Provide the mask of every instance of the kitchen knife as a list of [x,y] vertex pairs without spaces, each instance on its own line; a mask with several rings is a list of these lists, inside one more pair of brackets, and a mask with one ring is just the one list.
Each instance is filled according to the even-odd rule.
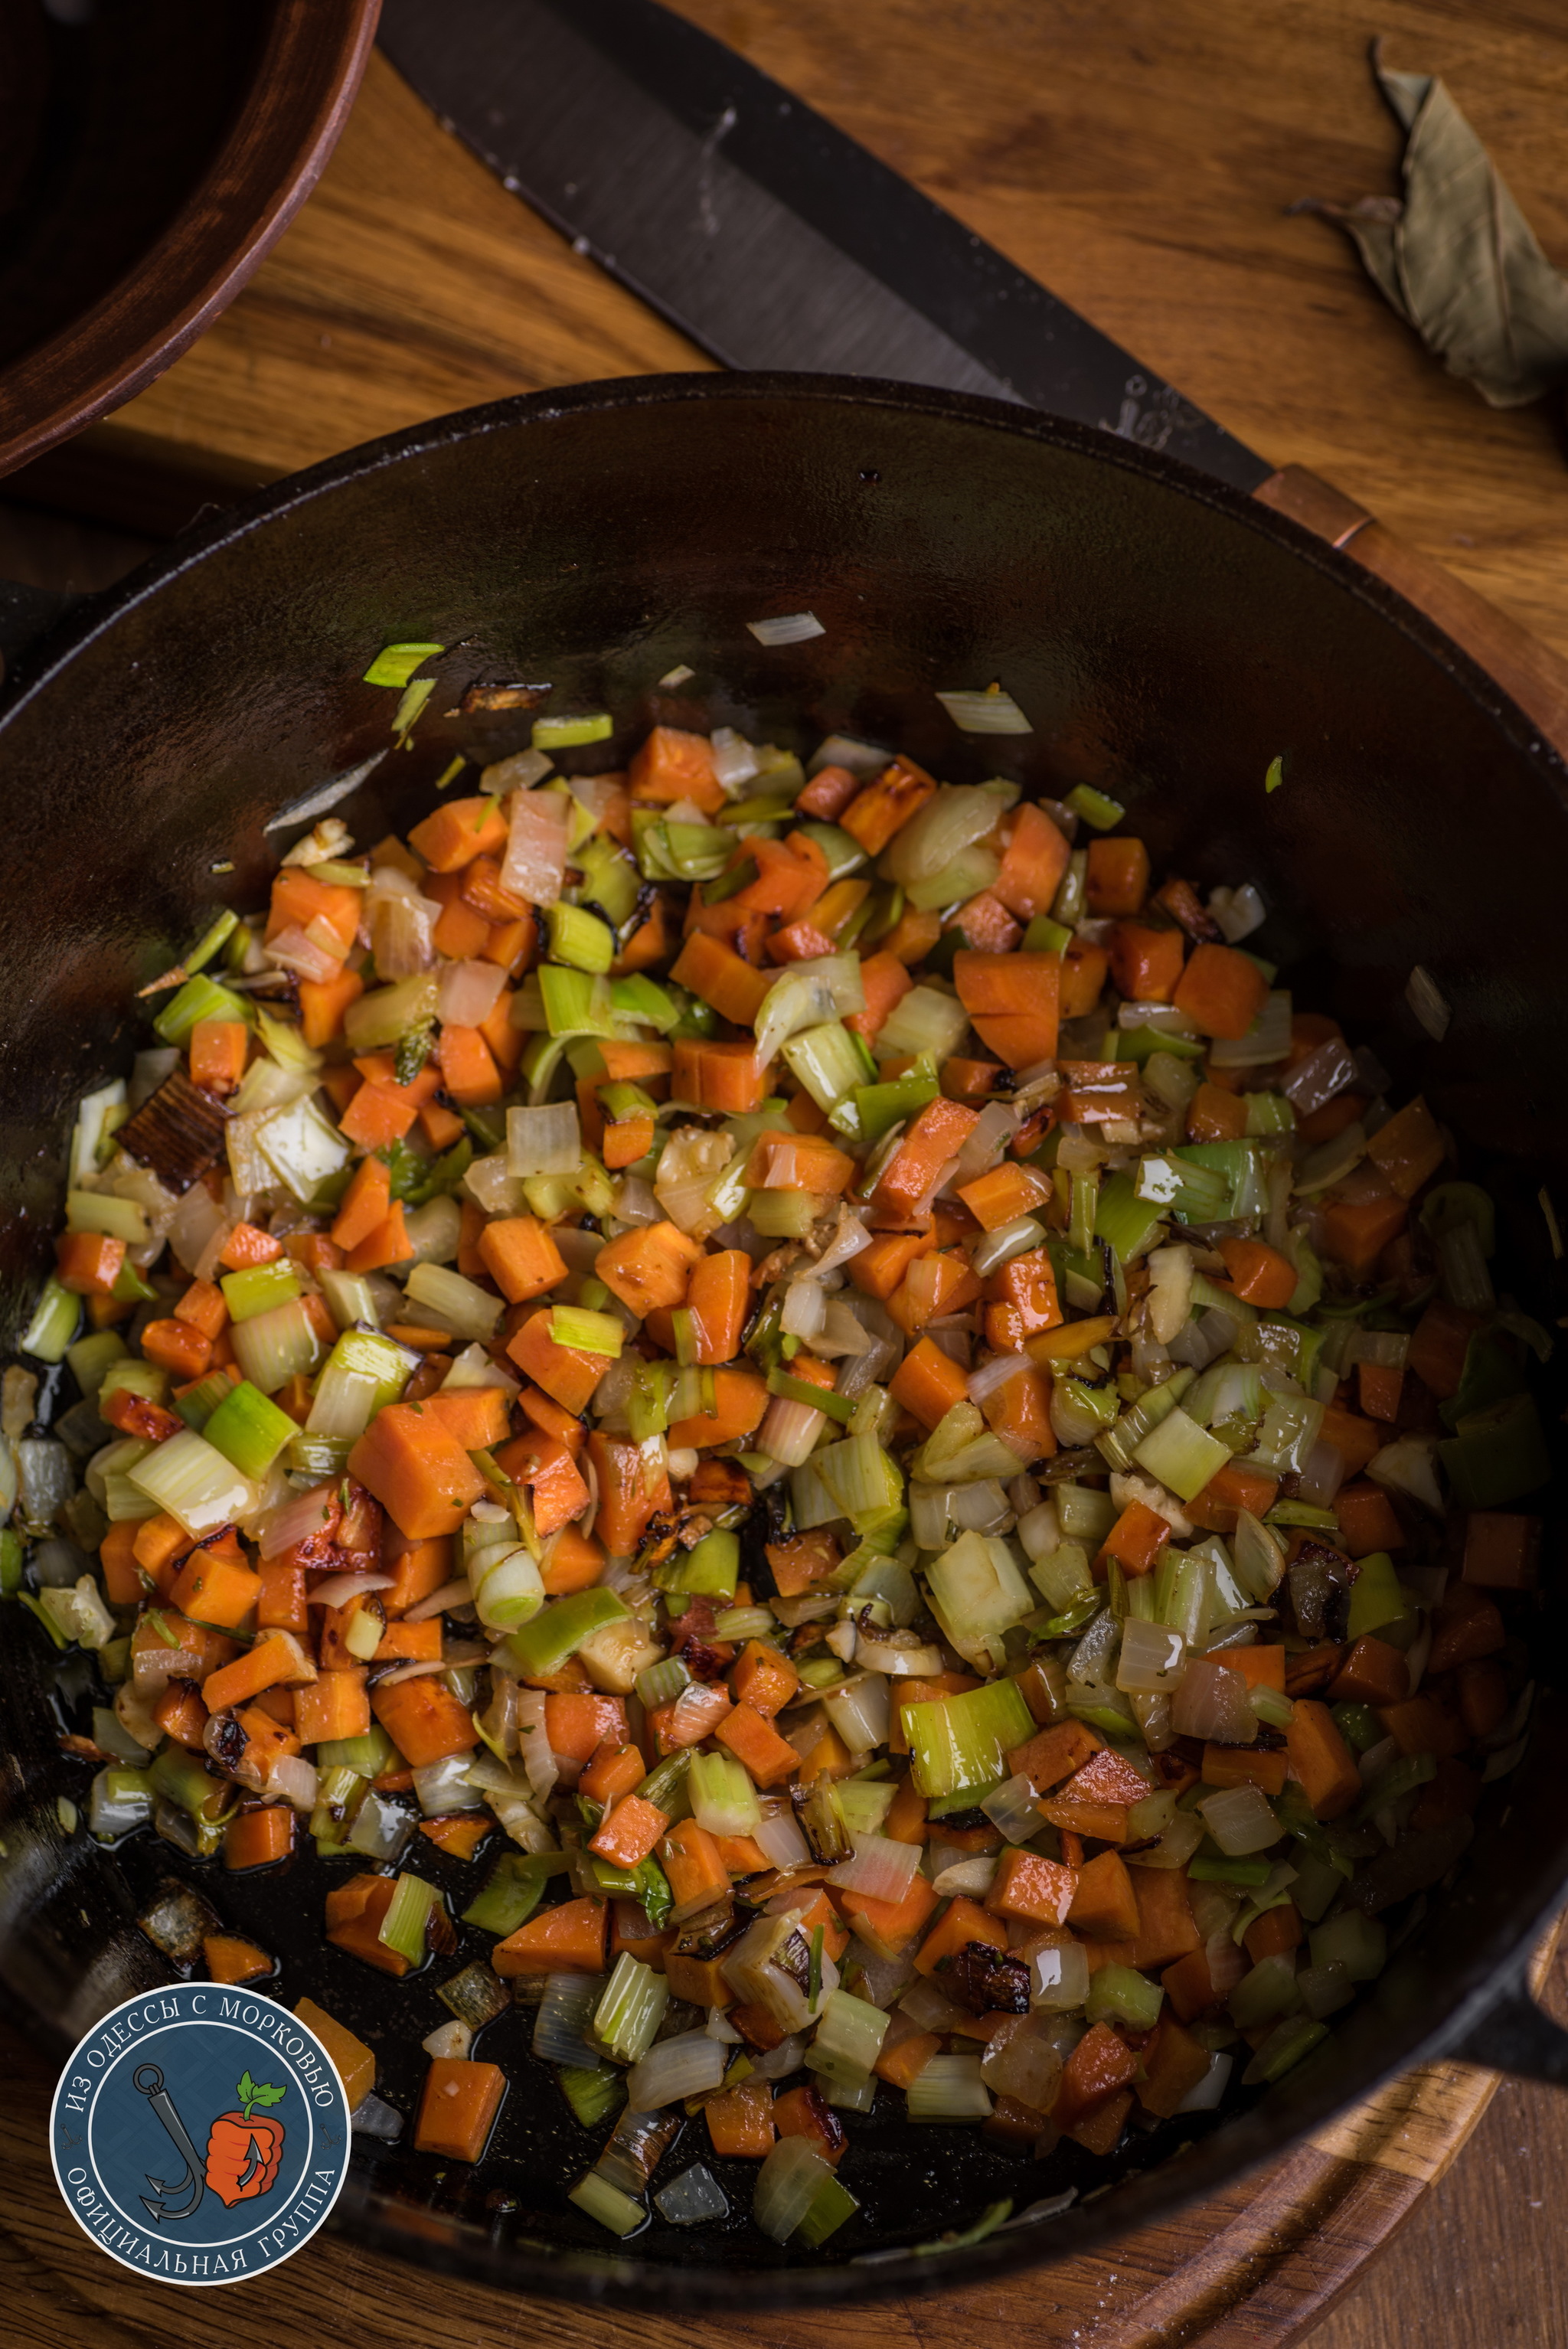
[[1166,451],[1249,493],[1271,477],[1273,468],[865,149],[718,41],[650,0],[384,0],[379,39],[389,58],[441,119],[522,198],[713,357],[730,367],[855,374],[985,394],[1044,409]]

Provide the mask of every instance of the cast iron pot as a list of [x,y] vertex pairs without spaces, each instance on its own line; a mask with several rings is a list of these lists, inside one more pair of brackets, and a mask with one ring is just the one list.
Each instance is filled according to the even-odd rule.
[[[1568,868],[1563,768],[1502,693],[1405,604],[1289,522],[1127,443],[987,402],[826,378],[700,376],[592,386],[446,418],[321,466],[199,533],[57,634],[0,724],[10,883],[0,904],[0,1325],[12,1345],[46,1263],[72,1106],[147,1039],[128,1001],[199,932],[217,905],[261,902],[274,854],[335,797],[361,844],[408,823],[457,748],[489,758],[518,746],[526,719],[471,725],[448,714],[473,679],[549,680],[555,708],[610,709],[622,730],[579,762],[609,767],[652,721],[715,725],[805,749],[834,729],[895,744],[954,781],[1002,772],[1054,795],[1088,781],[1125,802],[1155,862],[1205,885],[1254,880],[1274,912],[1253,942],[1308,1004],[1334,1011],[1455,1129],[1501,1203],[1502,1278],[1548,1323],[1564,1308],[1536,1197],[1543,1181],[1568,1201],[1568,949],[1560,918]],[[473,2172],[364,2141],[337,2223],[407,2258],[528,2291],[660,2306],[752,2308],[957,2284],[1094,2244],[1236,2178],[1408,2064],[1453,2054],[1553,2079],[1568,2078],[1568,2043],[1523,1994],[1522,1971],[1568,1875],[1567,1734],[1557,1593],[1550,1588],[1535,1637],[1542,1681],[1525,1766],[1491,1792],[1474,1846],[1372,1991],[1284,2083],[1131,2139],[1106,2164],[1071,2148],[1033,2166],[968,2129],[914,2129],[891,2093],[853,2130],[849,2178],[862,2209],[819,2253],[779,2251],[748,2222],[753,2165],[712,2161],[735,2206],[728,2223],[687,2233],[659,2222],[619,2248],[563,2199],[597,2149],[527,2054],[528,2015],[504,2015],[481,2043],[513,2075],[490,2154]],[[57,1659],[13,1614],[0,1689],[5,1981],[62,2045],[164,1967],[132,1920],[160,1878],[189,1871],[231,1922],[281,1956],[280,1997],[310,1993],[377,2045],[381,2095],[410,2113],[439,2006],[432,1981],[490,1945],[470,1928],[461,1958],[396,1986],[319,1939],[326,1870],[302,1855],[276,1874],[226,1878],[142,1834],[109,1854],[58,1827],[57,1793],[84,1795],[88,1768],[57,1754],[59,1719],[88,1701],[86,1663]],[[417,636],[450,647],[411,751],[388,749],[392,697],[358,681],[383,642]],[[934,692],[996,678],[1019,700],[1035,731],[975,742],[954,733]],[[1009,2196],[1018,2209],[1111,2179],[1115,2192],[933,2258],[909,2251]],[[1444,1042],[1431,1041],[1404,1002],[1418,963],[1454,1007]],[[745,623],[810,608],[824,626],[811,642],[765,649]],[[460,1909],[480,1869],[420,1854]],[[708,2150],[691,2127],[655,2184]],[[1264,771],[1283,753],[1284,787],[1265,795]]]

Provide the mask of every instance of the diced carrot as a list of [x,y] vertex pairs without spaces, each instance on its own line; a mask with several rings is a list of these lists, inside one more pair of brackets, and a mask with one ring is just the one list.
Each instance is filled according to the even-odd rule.
[[821,2158],[836,2168],[847,2147],[847,2134],[819,2088],[808,2084],[775,2096],[771,2118],[779,2137],[804,2136]]
[[934,1429],[949,1409],[965,1399],[967,1392],[965,1375],[958,1364],[929,1338],[922,1338],[905,1357],[888,1386],[892,1399],[913,1413],[927,1430]]
[[209,1711],[193,1685],[183,1680],[169,1681],[152,1709],[155,1723],[171,1742],[194,1751],[202,1748]]
[[1300,1946],[1304,1939],[1303,1921],[1293,1902],[1287,1902],[1259,1916],[1246,1930],[1243,1938],[1246,1952],[1255,1965],[1269,1956],[1284,1954]]
[[232,1871],[275,1864],[292,1855],[294,1838],[294,1813],[286,1804],[271,1804],[234,1814],[224,1828],[224,1867]]
[[640,1318],[658,1307],[673,1308],[683,1303],[693,1269],[703,1253],[699,1245],[668,1220],[628,1230],[604,1246],[594,1261],[594,1276]]
[[1264,1310],[1286,1307],[1299,1282],[1296,1269],[1284,1254],[1258,1239],[1226,1238],[1218,1243],[1235,1296]]
[[690,1818],[668,1828],[660,1841],[660,1857],[677,1912],[696,1913],[706,1902],[729,1892],[729,1877],[712,1835]]
[[715,1410],[671,1423],[666,1437],[670,1445],[700,1448],[729,1443],[752,1434],[762,1421],[769,1400],[765,1381],[748,1369],[738,1366],[715,1368]]
[[528,1301],[544,1293],[565,1278],[567,1268],[549,1228],[532,1215],[500,1217],[487,1223],[479,1235],[479,1253],[503,1296],[511,1303]]
[[1049,912],[1070,859],[1070,843],[1054,823],[1035,803],[1025,802],[1016,811],[1011,835],[991,893],[1022,921]]
[[1055,1456],[1058,1444],[1050,1417],[1051,1381],[1046,1373],[1031,1364],[1016,1372],[985,1396],[980,1407],[987,1424],[1026,1466],[1038,1459]]
[[494,1824],[491,1816],[486,1810],[440,1816],[420,1821],[419,1832],[439,1848],[459,1860],[466,1861],[472,1858],[479,1847],[491,1831]]
[[1408,1667],[1401,1651],[1374,1635],[1364,1635],[1351,1646],[1327,1692],[1332,1702],[1358,1702],[1379,1707],[1398,1702],[1408,1694],[1409,1682]]
[[916,1258],[931,1250],[934,1244],[930,1232],[910,1234],[889,1232],[872,1236],[869,1245],[850,1259],[846,1268],[853,1284],[863,1292],[885,1303],[903,1284],[909,1268]]
[[672,1702],[649,1710],[646,1723],[661,1755],[699,1744],[708,1735],[717,1733],[732,1711],[729,1690],[724,1684],[693,1682]]
[[795,813],[826,823],[835,823],[861,789],[864,778],[841,766],[827,763],[810,780],[795,802]]
[[635,1555],[650,1520],[662,1511],[673,1509],[673,1500],[660,1446],[655,1443],[645,1448],[595,1428],[587,1439],[587,1450],[599,1487],[600,1507],[595,1521],[595,1535],[611,1555],[622,1557]]
[[442,1423],[417,1403],[384,1406],[349,1453],[348,1470],[385,1507],[397,1526],[413,1540],[429,1539],[455,1532],[485,1488],[482,1476]]
[[685,1306],[691,1317],[696,1364],[714,1368],[735,1361],[750,1307],[750,1260],[743,1250],[727,1249],[702,1255],[691,1271]]
[[1088,911],[1096,918],[1132,916],[1141,909],[1149,891],[1150,860],[1144,842],[1131,838],[1097,839],[1088,843],[1086,895]]
[[635,1869],[651,1853],[669,1824],[667,1814],[635,1794],[626,1794],[610,1810],[590,1841],[589,1849],[620,1868]]
[[1069,1719],[1045,1729],[1007,1755],[1010,1773],[1026,1776],[1037,1790],[1048,1789],[1080,1770],[1105,1744],[1097,1732],[1077,1720]]
[[1250,1688],[1262,1687],[1284,1692],[1285,1678],[1285,1650],[1276,1641],[1269,1644],[1255,1643],[1243,1648],[1217,1649],[1207,1652],[1203,1661],[1219,1663],[1239,1674]]
[[1018,1070],[1055,1057],[1057,1043],[1061,958],[1056,954],[1024,952],[990,956],[963,949],[954,957],[954,979],[960,999],[984,1044],[1008,1068]]
[[243,1627],[255,1607],[261,1591],[261,1578],[242,1560],[215,1555],[210,1548],[199,1547],[191,1550],[169,1595],[172,1604],[190,1618],[227,1630]]
[[1134,1939],[1139,1931],[1139,1912],[1135,1891],[1125,1865],[1117,1852],[1109,1850],[1099,1854],[1083,1867],[1069,1912],[1069,1921],[1079,1932],[1091,1939],[1125,1940]]
[[448,1023],[441,1028],[436,1048],[445,1092],[459,1106],[471,1108],[491,1104],[500,1100],[504,1089],[502,1078],[485,1039],[478,1028]]
[[1160,1978],[1176,2016],[1185,2024],[1221,2003],[1221,1995],[1213,1983],[1205,1950],[1199,1947],[1163,1971]]
[[790,1701],[799,1684],[799,1672],[790,1660],[778,1650],[757,1640],[748,1641],[729,1672],[729,1682],[738,1704],[745,1704],[769,1721]]
[[551,1309],[540,1309],[520,1326],[507,1344],[508,1356],[524,1376],[569,1413],[581,1413],[590,1402],[608,1365],[607,1356],[560,1344],[552,1336]]
[[384,1221],[346,1254],[346,1268],[354,1272],[372,1271],[404,1263],[413,1255],[414,1247],[407,1230],[404,1206],[399,1202],[393,1205]]
[[509,823],[497,798],[491,795],[445,802],[409,831],[408,843],[433,873],[441,874],[458,872],[479,855],[499,855],[506,849]]
[[1282,1750],[1207,1744],[1204,1749],[1202,1777],[1206,1785],[1224,1788],[1254,1784],[1273,1798],[1283,1793],[1286,1774],[1286,1755]]
[[[895,2039],[891,2030],[873,2069],[875,2075],[893,2086],[906,2091],[943,2044],[937,2035],[913,2028]],[[894,2030],[903,2018],[894,2013]]]
[[394,1577],[393,1586],[379,1594],[387,1617],[401,1616],[452,1578],[453,1563],[452,1543],[449,1537],[414,1542],[398,1536],[404,1546],[384,1558],[383,1570]]
[[1538,1580],[1542,1523],[1540,1517],[1506,1512],[1472,1511],[1467,1524],[1462,1568],[1463,1582],[1480,1588],[1521,1591],[1534,1589]]
[[545,1727],[552,1752],[585,1764],[607,1737],[624,1742],[628,1733],[624,1703],[621,1698],[598,1693],[556,1693],[546,1697]]
[[170,1570],[176,1560],[183,1558],[192,1548],[191,1537],[176,1519],[162,1513],[142,1521],[130,1521],[129,1528],[131,1554],[137,1566],[142,1568],[158,1581],[162,1595],[170,1597],[174,1579]]
[[907,1132],[898,1150],[882,1172],[872,1199],[876,1217],[883,1223],[896,1219],[907,1222],[931,1192],[944,1166],[957,1154],[978,1122],[978,1112],[961,1104],[939,1098],[927,1102]]
[[434,1674],[400,1681],[381,1681],[372,1692],[371,1703],[376,1717],[409,1766],[416,1769],[472,1749],[480,1741],[469,1710]]
[[296,1692],[294,1705],[295,1727],[302,1744],[307,1744],[366,1735],[372,1727],[365,1666],[321,1671],[314,1686]]
[[1110,972],[1120,993],[1133,1002],[1169,1003],[1181,977],[1184,959],[1184,942],[1181,930],[1173,927],[1157,928],[1139,921],[1119,921],[1109,941]]
[[557,1531],[552,1546],[541,1562],[541,1574],[547,1594],[554,1598],[590,1587],[600,1579],[607,1554],[597,1537],[585,1536],[574,1526],[567,1523]]
[[211,1712],[224,1711],[274,1685],[308,1685],[316,1675],[296,1640],[285,1632],[274,1631],[259,1640],[241,1656],[208,1674],[203,1683],[204,1699]]
[[597,1974],[604,1970],[608,1915],[605,1905],[583,1898],[542,1911],[490,1951],[492,1969],[504,1979],[562,1972]]
[[1247,1119],[1246,1103],[1240,1094],[1229,1092],[1211,1082],[1201,1083],[1187,1110],[1185,1132],[1189,1142],[1205,1142],[1240,1138],[1245,1133]]
[[1133,1887],[1140,1920],[1131,1962],[1138,1970],[1151,1973],[1201,1946],[1202,1940],[1191,1913],[1187,1878],[1183,1871],[1156,1868],[1129,1864],[1127,1873]]
[[335,978],[320,981],[301,978],[298,983],[303,1041],[314,1049],[319,1050],[342,1033],[346,1011],[364,993],[364,979],[359,972],[346,969]]
[[341,1248],[351,1251],[382,1226],[390,1210],[390,1169],[384,1160],[367,1155],[356,1166],[332,1226],[332,1239]]
[[935,781],[908,759],[895,757],[882,772],[862,787],[838,819],[841,828],[850,833],[870,857],[879,856],[894,835],[937,791]]
[[1404,1200],[1391,1194],[1387,1197],[1356,1201],[1330,1200],[1322,1210],[1321,1251],[1330,1261],[1342,1265],[1359,1281],[1370,1278],[1383,1248],[1405,1228],[1408,1212]]
[[1234,1461],[1219,1470],[1185,1509],[1194,1524],[1209,1531],[1234,1532],[1243,1509],[1261,1518],[1274,1504],[1279,1479],[1266,1473]]
[[74,1294],[88,1297],[108,1297],[125,1264],[127,1242],[103,1234],[65,1232],[56,1241],[57,1276],[62,1287]]
[[1428,1669],[1436,1675],[1497,1652],[1506,1644],[1506,1630],[1497,1604],[1471,1581],[1462,1580],[1449,1589],[1439,1602],[1432,1618],[1433,1638]]
[[222,1098],[235,1090],[243,1076],[250,1032],[243,1021],[204,1019],[195,1022],[189,1040],[190,1071],[191,1084]]
[[688,800],[709,814],[725,805],[725,794],[716,777],[713,749],[707,737],[659,725],[652,730],[628,764],[628,786],[633,802],[667,804]]
[[221,1290],[214,1283],[193,1279],[173,1309],[173,1318],[201,1334],[210,1341],[216,1339],[228,1325],[230,1318],[227,1304]]
[[1362,1789],[1357,1767],[1326,1704],[1310,1699],[1297,1699],[1286,1734],[1286,1753],[1293,1775],[1298,1779],[1315,1816],[1324,1819],[1338,1818],[1359,1800]]
[[1095,2023],[1069,2055],[1050,2117],[1065,2134],[1137,2076],[1140,2067],[1140,2055],[1106,2023]]
[[746,2079],[736,2088],[710,2097],[703,2107],[715,2155],[763,2160],[772,2149],[776,2136],[772,2109],[774,2093],[770,2080]]
[[769,1717],[766,1717],[752,1702],[744,1699],[736,1702],[718,1723],[714,1734],[739,1760],[758,1785],[765,1788],[786,1781],[796,1774],[801,1761],[796,1748],[779,1733]]
[[1151,1573],[1161,1551],[1171,1539],[1169,1522],[1140,1501],[1132,1498],[1122,1511],[1101,1545],[1096,1565],[1114,1557],[1126,1573],[1136,1577]]
[[984,1905],[998,1916],[1014,1917],[1056,1926],[1064,1925],[1077,1889],[1078,1872],[1027,1850],[1016,1848],[1005,1850]]
[[968,1945],[977,1942],[1003,1950],[1008,1945],[1006,1926],[965,1895],[956,1896],[923,1941],[913,1961],[917,1971],[928,1976],[936,1973],[941,1960],[955,1957]]
[[605,1739],[599,1744],[578,1783],[578,1792],[606,1807],[634,1790],[647,1772],[645,1759],[637,1746],[618,1739]]
[[1203,942],[1195,947],[1171,999],[1204,1034],[1233,1041],[1245,1035],[1261,1011],[1269,986],[1257,964],[1239,949]]
[[1454,1755],[1466,1740],[1462,1724],[1436,1700],[1423,1692],[1405,1699],[1401,1702],[1378,1709],[1378,1717],[1387,1733],[1393,1739],[1406,1756],[1429,1752],[1441,1758]]
[[1137,2097],[1145,2109],[1161,2118],[1174,2117],[1190,2094],[1208,2074],[1211,2053],[1171,2014],[1161,2014],[1152,2039],[1143,2049],[1143,2076],[1137,2085]]
[[766,1081],[751,1043],[695,1040],[676,1044],[673,1091],[675,1097],[698,1108],[732,1114],[748,1113],[758,1109],[765,1095]]
[[445,1427],[463,1451],[488,1450],[503,1442],[511,1422],[506,1392],[495,1386],[440,1390],[425,1398],[419,1407],[423,1414]]
[[1405,1373],[1401,1367],[1361,1361],[1356,1365],[1358,1399],[1362,1412],[1371,1418],[1391,1424],[1398,1418]]
[[648,1154],[653,1146],[655,1129],[654,1113],[648,1110],[605,1124],[602,1142],[602,1155],[607,1170],[618,1171],[636,1163]]
[[1423,1097],[1418,1096],[1379,1127],[1367,1143],[1367,1155],[1399,1198],[1408,1201],[1439,1169],[1446,1154],[1442,1136]]
[[423,885],[426,895],[444,908],[433,930],[433,941],[439,955],[457,959],[471,959],[480,957],[490,927],[482,913],[465,903],[462,895],[462,876],[460,868],[449,874],[430,873]]
[[923,1930],[940,1899],[927,1877],[916,1874],[900,1900],[892,1901],[845,1890],[837,1897],[856,1937],[876,1954],[889,1960],[902,1956]]
[[202,1937],[202,1951],[208,1976],[216,1982],[236,1984],[261,1979],[275,1971],[275,1961],[256,1944],[238,1937],[225,1934],[209,1934]]
[[960,1187],[957,1194],[987,1234],[1019,1217],[1035,1214],[1052,1195],[1051,1181],[1037,1169],[1014,1162],[1006,1164]]
[[1481,1325],[1483,1316],[1452,1307],[1440,1299],[1434,1299],[1427,1307],[1413,1333],[1407,1365],[1439,1401],[1449,1400],[1459,1390],[1462,1381],[1470,1338]]
[[861,969],[865,997],[865,1009],[847,1016],[843,1024],[870,1041],[880,1032],[885,1021],[913,984],[904,965],[895,956],[882,950],[863,959]]
[[676,983],[688,988],[723,1017],[749,1029],[773,980],[768,974],[752,968],[733,948],[698,931],[686,940],[670,975]]
[[336,937],[339,960],[349,952],[355,942],[361,913],[361,893],[353,887],[319,881],[304,866],[284,866],[273,879],[266,937],[269,941],[290,926],[308,931],[313,922],[323,921]]
[[423,2089],[414,2135],[415,2151],[470,2163],[478,2163],[483,2157],[506,2085],[506,2073],[496,2063],[439,2056],[431,2061]]
[[1367,1481],[1340,1486],[1333,1506],[1339,1523],[1341,1545],[1352,1558],[1358,1559],[1377,1551],[1389,1551],[1405,1547],[1406,1535],[1387,1494],[1380,1487]]

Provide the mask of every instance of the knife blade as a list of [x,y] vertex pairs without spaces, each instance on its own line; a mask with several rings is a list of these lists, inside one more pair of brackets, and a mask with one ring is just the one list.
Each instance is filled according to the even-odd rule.
[[442,120],[521,197],[717,360],[730,367],[862,375],[988,395],[1052,412],[1168,452],[1243,492],[1253,492],[1274,470],[1099,330],[831,123],[726,46],[651,0],[384,0],[378,38],[391,61]]

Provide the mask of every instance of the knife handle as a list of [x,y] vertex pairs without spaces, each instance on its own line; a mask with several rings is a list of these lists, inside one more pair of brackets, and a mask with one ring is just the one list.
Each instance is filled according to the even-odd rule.
[[1345,553],[1412,604],[1463,649],[1514,699],[1561,757],[1568,758],[1568,662],[1441,564],[1418,550],[1372,517],[1368,511],[1305,467],[1290,465],[1272,475],[1253,495]]

